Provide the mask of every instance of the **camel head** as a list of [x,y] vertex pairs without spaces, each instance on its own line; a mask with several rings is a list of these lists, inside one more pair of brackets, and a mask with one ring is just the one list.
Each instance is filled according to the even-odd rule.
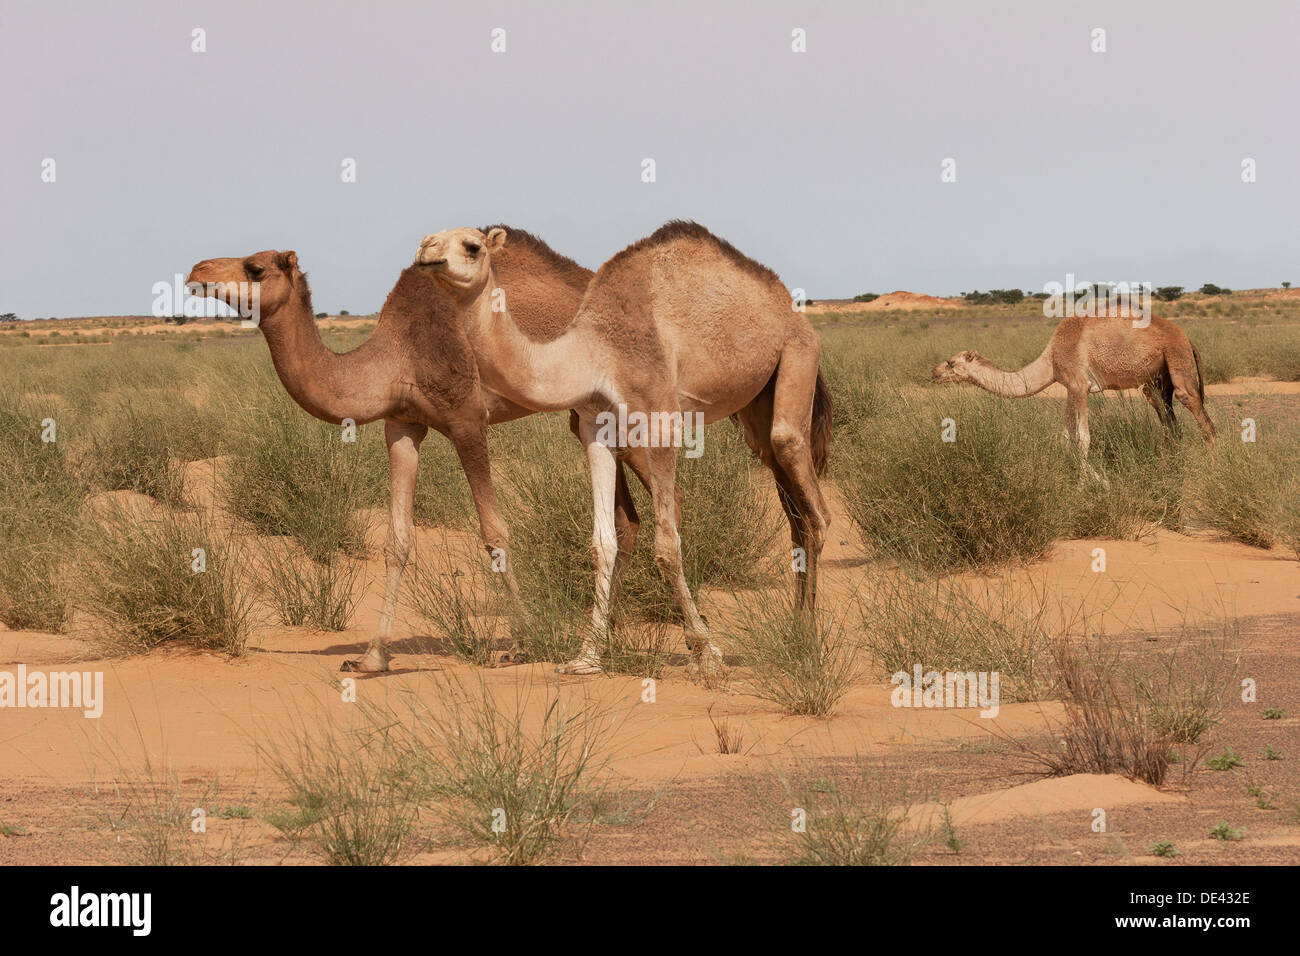
[[505,229],[493,228],[487,235],[474,228],[457,228],[426,236],[421,241],[414,264],[430,274],[441,285],[453,292],[475,295],[485,287],[491,273],[490,255],[500,250],[505,245],[506,235]]
[[932,371],[932,382],[936,384],[946,384],[972,382],[972,368],[984,361],[978,352],[971,350],[966,350],[939,364]]
[[296,290],[300,293],[306,289],[305,276],[299,270],[295,251],[266,250],[241,258],[220,258],[204,260],[194,265],[186,281],[187,292],[202,297],[215,298],[238,310],[241,316],[261,321],[273,315],[288,302]]

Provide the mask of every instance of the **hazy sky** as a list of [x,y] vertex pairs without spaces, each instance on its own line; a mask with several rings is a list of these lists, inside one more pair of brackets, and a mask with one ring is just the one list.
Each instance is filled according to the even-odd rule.
[[[425,233],[500,220],[528,229],[591,268],[671,217],[697,219],[816,298],[905,289],[947,294],[988,287],[1038,288],[1069,273],[1096,280],[1246,287],[1300,280],[1300,122],[1296,121],[1300,5],[1293,0],[1228,2],[713,2],[251,2],[64,3],[5,0],[0,10],[0,80],[5,134],[0,145],[0,311],[29,316],[148,313],[154,285],[202,258],[293,247],[311,277],[318,310],[375,311]],[[957,182],[941,183],[941,162],[956,159]],[[506,53],[491,52],[492,28],[506,30]],[[806,29],[807,53],[791,52],[793,29]],[[206,30],[206,53],[191,53],[193,28]],[[341,162],[356,159],[357,182],[341,182]],[[1257,182],[1242,183],[1242,159],[1256,160]],[[655,159],[657,182],[641,182],[641,161]],[[1091,52],[1093,29],[1105,28],[1107,52]],[[41,182],[44,158],[56,160],[56,182]]]

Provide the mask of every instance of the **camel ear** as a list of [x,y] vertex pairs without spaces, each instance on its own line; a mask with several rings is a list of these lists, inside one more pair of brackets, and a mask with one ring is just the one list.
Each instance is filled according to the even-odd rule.
[[281,270],[292,277],[298,270],[298,263],[295,251],[287,251],[280,254],[278,260],[278,264]]
[[486,237],[487,241],[487,246],[490,252],[494,252],[498,251],[505,245],[507,234],[505,230],[499,227],[491,229]]

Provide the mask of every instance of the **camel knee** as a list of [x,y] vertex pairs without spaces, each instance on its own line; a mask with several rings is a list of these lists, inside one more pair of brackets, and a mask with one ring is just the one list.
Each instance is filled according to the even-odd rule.
[[802,431],[786,422],[776,421],[771,428],[770,439],[773,453],[777,460],[783,464],[797,461],[804,454],[808,451],[808,443]]

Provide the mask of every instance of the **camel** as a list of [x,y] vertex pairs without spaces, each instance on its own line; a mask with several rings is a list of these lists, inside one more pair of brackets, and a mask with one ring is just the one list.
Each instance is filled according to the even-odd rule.
[[[531,414],[532,410],[481,389],[475,356],[457,317],[457,306],[424,271],[411,267],[404,271],[386,301],[373,334],[361,347],[342,355],[325,347],[314,320],[309,285],[293,251],[267,250],[242,258],[207,259],[194,266],[186,282],[195,284],[191,291],[235,304],[242,284],[255,298],[260,322],[278,377],[293,399],[312,416],[337,425],[347,418],[358,424],[384,419],[390,466],[390,518],[385,547],[386,591],[376,634],[361,659],[345,661],[343,670],[370,672],[388,671],[391,659],[388,651],[402,575],[409,556],[412,533],[412,509],[420,446],[430,427],[447,437],[455,447],[473,496],[484,544],[511,595],[518,594],[508,550],[508,535],[491,482],[485,427]],[[592,273],[555,252],[539,239],[517,230],[520,239],[500,269],[523,327],[539,339],[553,336],[570,322]],[[633,547],[640,524],[621,468],[617,477],[615,510],[620,564]]]
[[1086,469],[1097,476],[1086,461],[1090,444],[1087,402],[1088,393],[1140,387],[1167,430],[1178,432],[1172,401],[1175,396],[1194,416],[1207,443],[1213,446],[1216,431],[1204,408],[1204,389],[1199,354],[1182,329],[1164,318],[1151,316],[1149,326],[1137,327],[1127,317],[1068,317],[1060,323],[1040,356],[1020,370],[1008,371],[999,368],[975,351],[963,351],[932,369],[933,383],[971,383],[1003,397],[1026,397],[1040,392],[1056,381],[1067,389],[1066,416],[1067,431],[1076,443]]
[[[797,592],[802,608],[815,604],[817,564],[830,519],[817,479],[827,464],[832,405],[820,371],[820,339],[777,276],[698,224],[674,220],[605,262],[589,285],[577,313],[563,333],[543,343],[529,338],[513,319],[508,302],[491,295],[498,282],[495,264],[507,246],[507,230],[459,228],[424,237],[414,260],[462,303],[484,390],[533,411],[573,409],[591,473],[594,509],[593,546],[596,586],[591,621],[579,657],[559,666],[561,674],[600,673],[602,643],[607,640],[617,548],[613,512],[619,461],[626,461],[647,474],[655,516],[655,562],[672,586],[684,620],[693,666],[707,677],[720,669],[722,657],[699,613],[684,576],[674,495],[677,443],[689,421],[709,422],[731,415],[743,426],[747,444],[773,472],[796,552]],[[634,416],[669,427],[669,441],[631,429],[612,438],[611,420],[631,421]]]

